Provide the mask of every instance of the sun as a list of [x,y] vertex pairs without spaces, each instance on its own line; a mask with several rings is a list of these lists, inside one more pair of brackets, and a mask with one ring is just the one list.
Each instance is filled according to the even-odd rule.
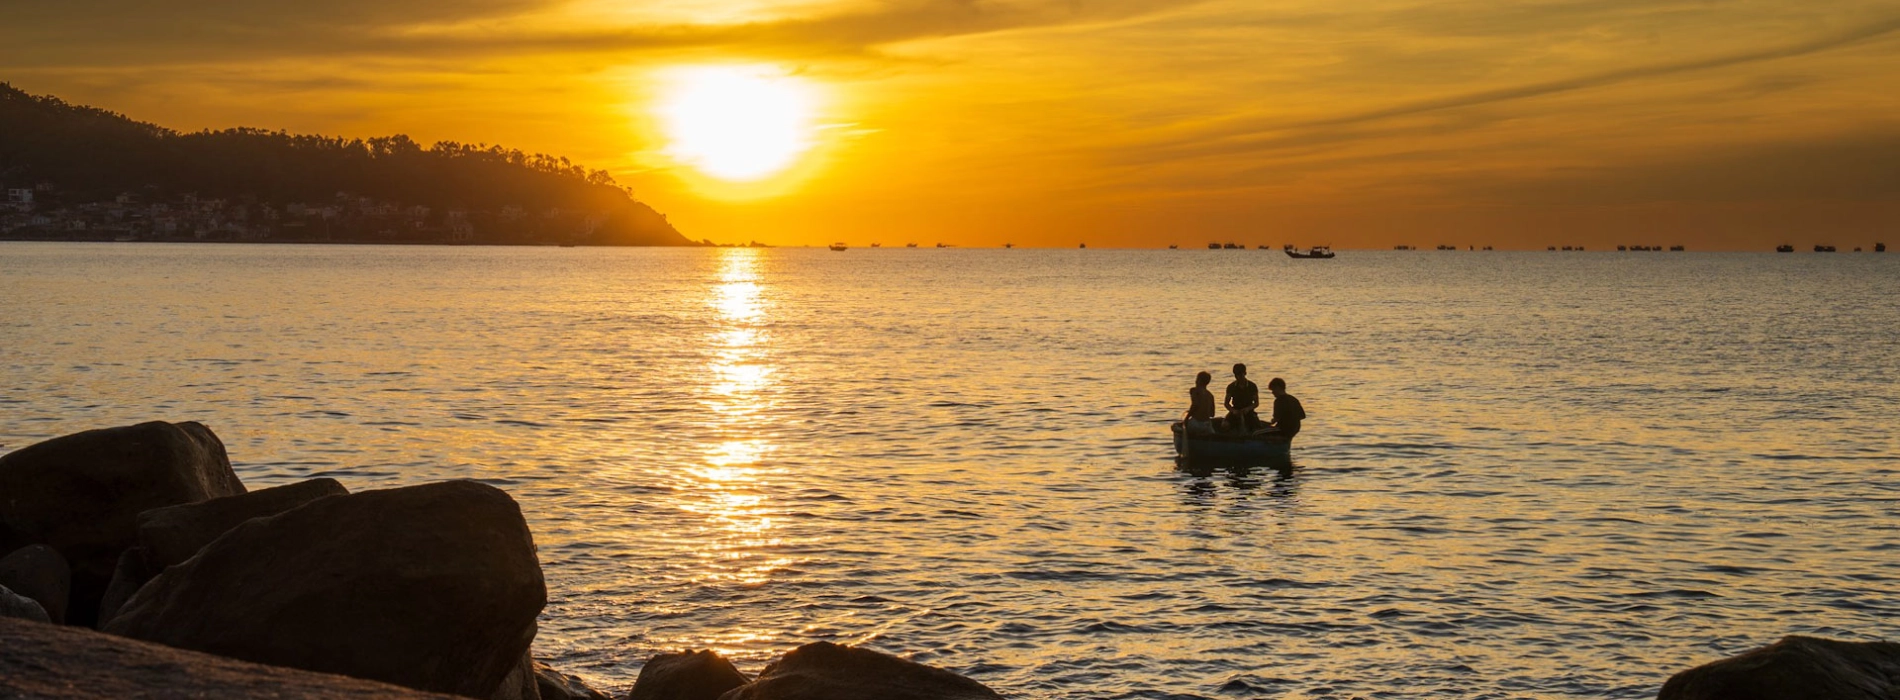
[[758,181],[787,169],[814,145],[815,89],[805,81],[768,66],[719,66],[674,69],[667,76],[667,90],[657,105],[657,113],[668,144],[665,151],[670,157],[714,178],[736,182]]

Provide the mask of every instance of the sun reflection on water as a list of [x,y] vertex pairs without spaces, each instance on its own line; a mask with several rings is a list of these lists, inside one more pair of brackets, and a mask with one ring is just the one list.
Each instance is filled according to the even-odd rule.
[[769,304],[759,270],[759,252],[751,249],[724,250],[710,300],[715,328],[706,337],[712,381],[700,400],[713,435],[699,464],[683,470],[684,492],[680,509],[701,519],[705,544],[692,553],[702,564],[691,583],[703,585],[761,585],[793,561],[770,553],[781,545],[774,518],[777,509],[770,496],[772,469],[766,462],[775,450],[769,427],[773,406],[770,391],[774,373],[769,350]]

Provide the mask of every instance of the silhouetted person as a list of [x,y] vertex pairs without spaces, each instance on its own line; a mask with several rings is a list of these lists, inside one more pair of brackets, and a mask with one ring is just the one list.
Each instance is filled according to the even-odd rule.
[[1290,440],[1300,432],[1301,424],[1306,415],[1299,400],[1286,392],[1286,384],[1284,380],[1276,377],[1270,380],[1268,387],[1274,397],[1272,427],[1276,435]]
[[1191,403],[1185,417],[1184,428],[1189,431],[1204,434],[1212,432],[1215,413],[1215,400],[1207,386],[1211,383],[1211,374],[1203,371],[1196,374],[1195,385],[1190,391]]
[[1229,412],[1225,422],[1229,431],[1250,432],[1261,425],[1256,411],[1260,403],[1258,386],[1246,378],[1246,368],[1244,364],[1237,363],[1233,367],[1234,381],[1227,385],[1223,405]]

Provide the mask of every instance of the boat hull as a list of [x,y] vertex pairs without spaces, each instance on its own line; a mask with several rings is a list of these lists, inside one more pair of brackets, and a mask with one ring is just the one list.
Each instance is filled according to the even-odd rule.
[[1274,436],[1189,435],[1184,437],[1181,422],[1175,422],[1170,427],[1174,446],[1178,455],[1191,458],[1230,459],[1260,457],[1286,456],[1290,454],[1290,440]]

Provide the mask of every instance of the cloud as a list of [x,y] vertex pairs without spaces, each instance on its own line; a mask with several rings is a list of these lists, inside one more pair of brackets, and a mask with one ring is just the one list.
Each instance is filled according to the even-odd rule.
[[1778,46],[1692,59],[1660,62],[1548,81],[1537,82],[1402,103],[1386,107],[1305,120],[1240,119],[1202,129],[1142,149],[1136,163],[1208,156],[1232,156],[1251,151],[1279,149],[1313,138],[1313,132],[1336,129],[1392,119],[1516,101],[1676,75],[1815,54],[1884,37],[1900,31],[1900,17],[1892,17],[1825,36]]
[[903,0],[814,15],[747,23],[590,26],[561,26],[536,14],[554,8],[545,0],[480,0],[469,4],[444,0],[404,3],[385,0],[343,0],[331,3],[218,1],[200,0],[176,7],[132,0],[87,0],[66,4],[41,0],[0,27],[0,66],[92,65],[160,61],[194,62],[301,56],[426,57],[617,52],[725,48],[756,54],[851,54],[902,41],[1117,20],[1195,4],[1157,0]]

